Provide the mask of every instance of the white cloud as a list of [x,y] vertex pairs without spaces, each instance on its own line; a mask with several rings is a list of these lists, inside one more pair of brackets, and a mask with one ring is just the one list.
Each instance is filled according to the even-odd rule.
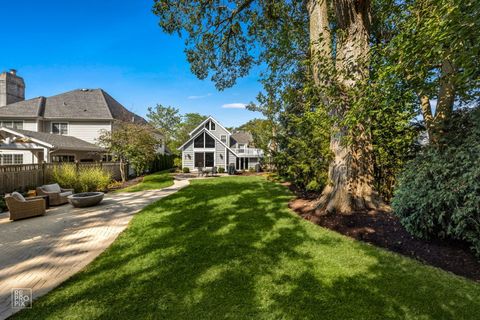
[[229,103],[231,104],[226,104],[222,105],[222,108],[237,109],[246,109],[244,108],[248,105],[244,103]]
[[201,99],[211,96],[211,93],[207,93],[209,94],[201,95],[196,95],[188,96],[187,99],[192,100]]

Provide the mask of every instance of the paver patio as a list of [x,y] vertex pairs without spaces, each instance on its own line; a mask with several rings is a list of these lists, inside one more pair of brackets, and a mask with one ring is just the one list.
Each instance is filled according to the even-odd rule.
[[0,319],[4,319],[17,311],[11,307],[11,288],[31,288],[35,299],[51,290],[84,267],[108,247],[127,226],[133,215],[147,205],[159,199],[169,195],[188,185],[188,180],[174,180],[173,186],[159,190],[151,190],[133,193],[119,193],[107,194],[102,204],[91,208],[73,208],[70,204],[50,209],[45,216],[12,222],[8,220],[8,214],[0,214]]

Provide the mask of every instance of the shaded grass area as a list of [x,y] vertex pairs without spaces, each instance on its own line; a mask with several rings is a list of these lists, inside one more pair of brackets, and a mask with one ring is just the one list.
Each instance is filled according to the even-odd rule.
[[153,190],[168,187],[174,184],[172,175],[169,170],[167,170],[158,172],[145,176],[141,182],[135,185],[122,189],[115,191],[118,192],[135,192],[147,190]]
[[214,179],[194,180],[190,186],[147,207],[134,217],[128,229],[97,259],[84,270],[44,297],[33,303],[33,309],[22,312],[13,318],[24,319],[86,319],[101,318],[124,319],[400,319],[476,319],[480,313],[480,285],[409,259],[348,238],[300,219],[286,207],[292,195],[283,187],[259,177],[227,177]]

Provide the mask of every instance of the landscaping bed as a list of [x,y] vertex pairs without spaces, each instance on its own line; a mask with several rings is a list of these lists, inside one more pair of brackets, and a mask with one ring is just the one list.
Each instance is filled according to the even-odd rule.
[[318,195],[311,194],[298,197],[289,203],[289,207],[305,219],[314,223],[355,239],[376,245],[434,266],[480,282],[480,262],[469,249],[467,244],[457,241],[436,239],[426,240],[413,237],[404,228],[397,217],[391,213],[383,212],[355,213],[347,216],[337,215],[326,215],[315,213],[313,207]]

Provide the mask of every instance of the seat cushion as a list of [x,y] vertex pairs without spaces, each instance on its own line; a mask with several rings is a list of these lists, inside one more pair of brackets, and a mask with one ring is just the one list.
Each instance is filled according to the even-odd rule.
[[21,194],[18,192],[15,192],[11,193],[12,198],[16,199],[17,201],[24,202],[26,201],[22,194]]
[[61,192],[60,195],[62,197],[66,197],[72,195],[72,192],[71,191],[67,191],[65,192]]
[[60,193],[61,191],[61,190],[60,186],[56,183],[55,184],[51,184],[42,186],[42,189],[46,192],[56,192]]

